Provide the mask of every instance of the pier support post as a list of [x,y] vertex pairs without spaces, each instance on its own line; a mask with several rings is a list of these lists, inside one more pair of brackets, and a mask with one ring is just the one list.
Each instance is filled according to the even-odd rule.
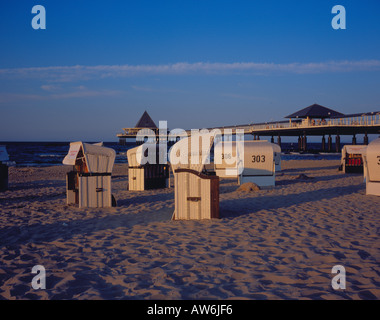
[[303,148],[302,146],[303,151],[307,151],[307,139],[306,132],[304,132],[303,139],[303,144],[302,142]]
[[357,143],[356,139],[356,135],[354,133],[352,140],[352,145],[356,145]]
[[340,148],[340,137],[337,133],[336,138],[335,145],[336,149],[335,147],[337,153],[339,153],[341,151]]
[[302,149],[302,139],[300,135],[298,138],[298,151],[301,151]]
[[323,134],[322,141],[322,151],[325,152],[326,150],[326,142],[325,137]]
[[281,137],[282,136],[278,135],[277,139],[277,143],[281,148]]
[[331,135],[329,135],[328,140],[328,152],[331,152],[332,150],[332,139]]
[[365,132],[364,141],[364,145],[368,145],[368,137],[367,132]]
[[271,143],[274,143],[274,137],[272,135],[271,139]]

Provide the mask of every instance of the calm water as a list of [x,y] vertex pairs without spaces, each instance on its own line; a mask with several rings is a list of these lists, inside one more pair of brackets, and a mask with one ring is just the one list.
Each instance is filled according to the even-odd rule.
[[[22,167],[31,166],[42,166],[61,165],[64,158],[68,152],[70,144],[69,142],[0,142],[0,145],[6,145],[10,160],[10,165],[14,165]],[[135,145],[121,146],[116,142],[112,142],[110,143],[104,143],[105,146],[112,148],[116,151],[117,155],[115,163],[127,163],[126,151]]]
[[[10,165],[22,167],[31,166],[42,166],[61,165],[63,160],[69,149],[69,142],[0,142],[0,145],[6,145],[7,150],[10,158]],[[296,151],[297,143],[282,143],[282,150],[283,151],[282,158],[284,160],[308,160],[325,159],[336,160],[340,159],[340,154],[334,153],[330,154],[322,153],[324,154],[317,153],[321,148],[321,143],[309,143],[308,146],[310,153],[305,154],[301,154]],[[126,151],[136,145],[133,142],[125,146],[118,145],[118,142],[106,142],[103,144],[107,147],[113,148],[116,152],[116,163],[127,163]]]

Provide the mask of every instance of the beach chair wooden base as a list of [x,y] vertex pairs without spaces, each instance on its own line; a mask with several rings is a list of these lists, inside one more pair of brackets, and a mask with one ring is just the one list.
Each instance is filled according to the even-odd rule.
[[367,182],[366,185],[366,195],[371,195],[380,196],[380,182]]
[[195,220],[219,218],[219,178],[215,175],[206,175],[190,169],[177,169],[174,176],[175,182],[175,212],[173,215],[173,220]]
[[78,205],[79,208],[86,207],[94,208],[107,207],[112,207],[111,182],[111,174],[78,174],[75,170],[67,173],[66,182],[67,180],[67,205],[71,204]]
[[362,174],[363,172],[363,166],[346,166],[345,169],[345,173],[357,173]]
[[169,173],[169,166],[161,164],[149,165],[150,164],[139,167],[130,167],[128,171],[129,189],[131,191],[140,191],[147,190],[164,188],[168,187]]

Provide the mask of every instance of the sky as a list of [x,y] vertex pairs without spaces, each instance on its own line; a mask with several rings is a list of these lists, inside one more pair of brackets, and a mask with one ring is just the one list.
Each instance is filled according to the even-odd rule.
[[[167,121],[169,129],[179,128],[188,129],[282,120],[287,115],[312,104],[317,103],[346,114],[380,110],[380,0],[334,0],[244,1],[172,0],[139,1],[69,0],[0,0],[0,141],[117,141],[116,134],[126,127],[134,127],[144,111],[148,111],[155,122]],[[32,13],[34,5],[43,5],[46,11],[46,29],[33,30],[32,19],[37,15]],[[331,24],[335,15],[331,9],[336,5],[344,6],[346,13],[346,29],[335,30]]]

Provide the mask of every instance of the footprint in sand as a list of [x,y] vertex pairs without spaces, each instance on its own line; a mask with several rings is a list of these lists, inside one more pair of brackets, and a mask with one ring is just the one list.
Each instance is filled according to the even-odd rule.
[[358,254],[361,258],[362,259],[364,260],[368,258],[368,257],[372,257],[370,256],[372,255],[367,252],[363,250],[359,250],[358,253]]

